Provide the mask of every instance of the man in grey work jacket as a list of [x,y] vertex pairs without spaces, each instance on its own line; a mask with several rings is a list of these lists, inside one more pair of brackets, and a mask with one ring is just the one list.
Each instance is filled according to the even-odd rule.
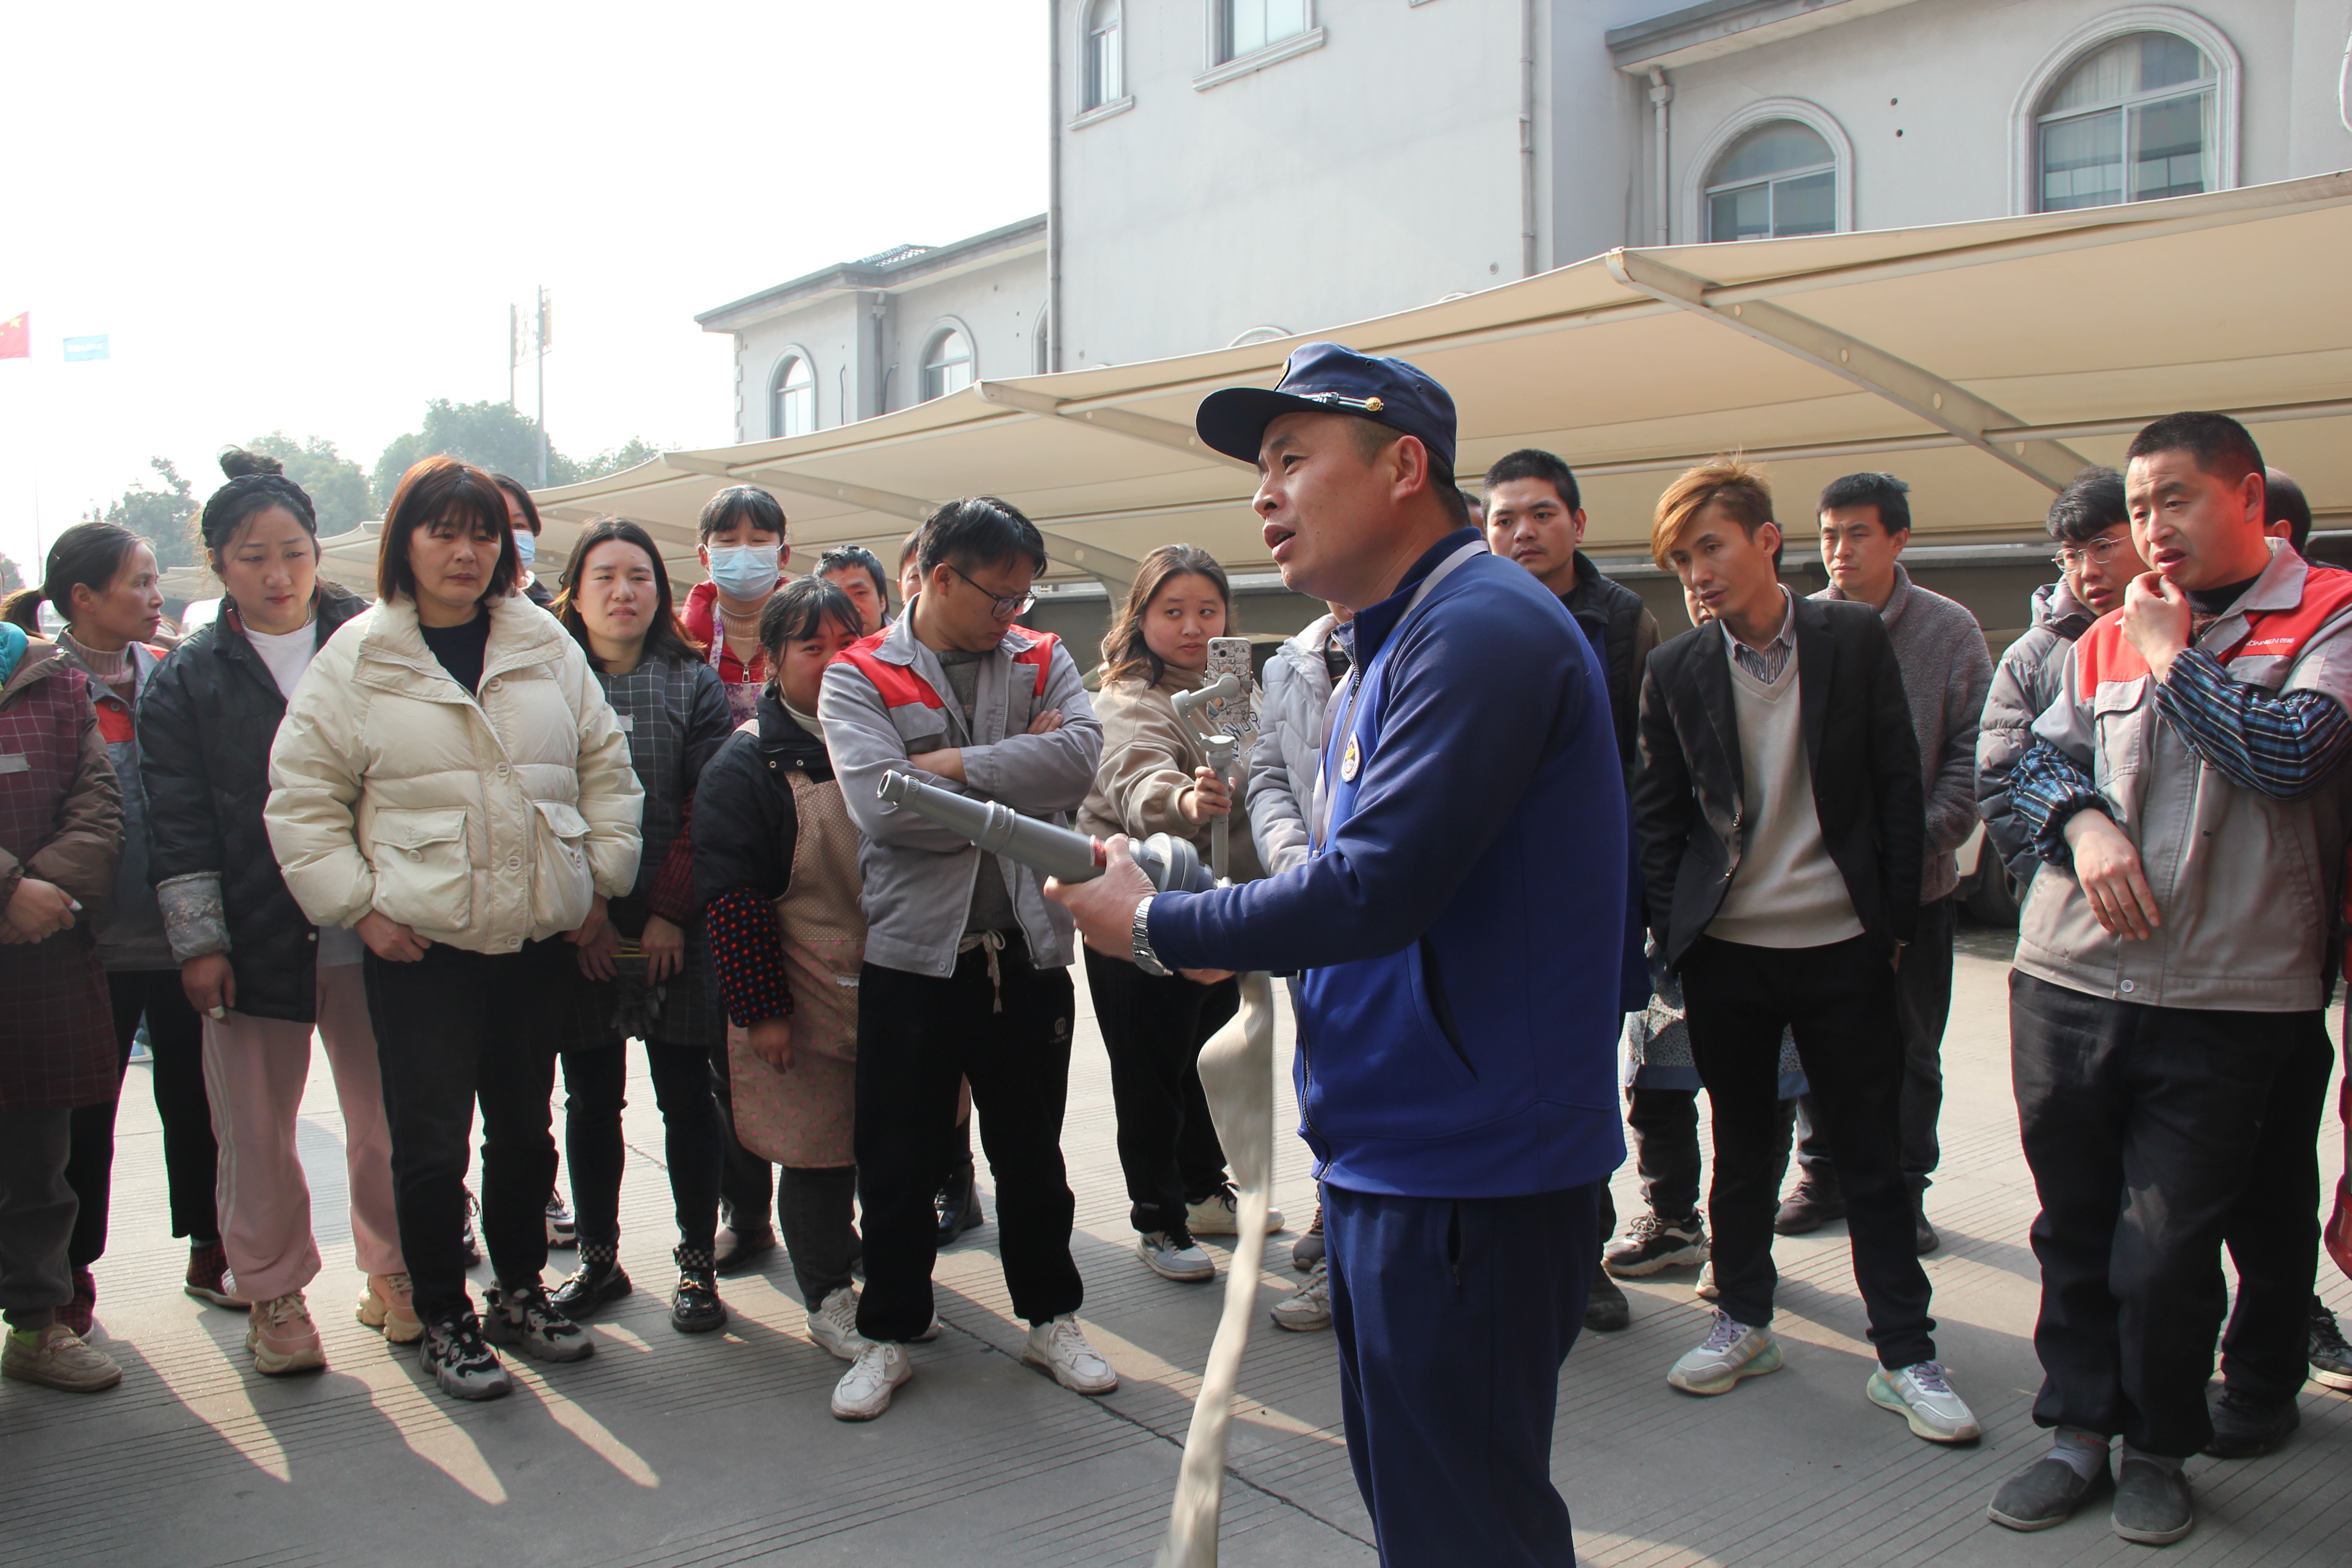
[[932,1337],[940,1152],[954,1127],[959,1079],[969,1079],[995,1179],[1002,1258],[1014,1312],[1033,1325],[1023,1357],[1078,1393],[1108,1393],[1117,1378],[1078,1329],[1083,1287],[1068,1245],[1075,1207],[1060,1145],[1073,1021],[1071,921],[1042,897],[1037,874],[877,795],[878,779],[891,770],[1053,821],[1076,809],[1091,787],[1103,738],[1074,661],[1055,637],[1013,625],[1046,558],[1036,529],[1007,502],[979,496],[946,504],[927,522],[919,549],[921,589],[899,621],[851,647],[825,673],[818,711],[847,811],[864,836],[859,861],[867,928],[859,986],[856,1138],[866,1281],[858,1310],[856,1357],[833,1395],[833,1414],[847,1421],[877,1417],[912,1372],[905,1343]]
[[1279,388],[1223,389],[1202,402],[1197,427],[1208,446],[1258,463],[1264,535],[1288,587],[1353,608],[1351,675],[1333,699],[1307,861],[1268,879],[1212,892],[1156,895],[1115,839],[1106,877],[1047,892],[1071,906],[1090,945],[1151,970],[1302,972],[1297,1078],[1307,1140],[1317,1155],[1349,1451],[1386,1568],[1478,1563],[1484,1568],[1563,1568],[1575,1561],[1567,1510],[1548,1470],[1559,1369],[1582,1322],[1597,1251],[1596,1190],[1623,1157],[1613,1074],[1623,969],[1629,854],[1623,784],[1601,665],[1555,594],[1485,547],[1453,482],[1454,409],[1444,389],[1411,365],[1318,342],[1293,353]]

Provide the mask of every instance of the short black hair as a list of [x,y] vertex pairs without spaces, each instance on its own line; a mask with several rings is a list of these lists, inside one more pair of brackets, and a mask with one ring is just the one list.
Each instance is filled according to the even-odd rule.
[[2262,474],[2266,467],[2258,447],[2245,426],[2233,418],[2219,413],[2189,411],[2164,416],[2145,426],[2130,443],[2126,460],[2150,457],[2168,451],[2187,451],[2203,472],[2234,484],[2251,474]]
[[2290,542],[2298,554],[2305,553],[2307,542],[2313,526],[2310,503],[2299,483],[2283,470],[2270,467],[2265,472],[2266,518],[2271,522],[2285,521],[2290,527]]
[[860,546],[852,545],[829,548],[822,553],[816,564],[814,574],[822,578],[840,570],[862,569],[870,574],[880,601],[887,607],[888,601],[888,585],[882,563],[875,553]]
[[761,648],[768,657],[772,685],[782,662],[781,653],[785,645],[811,637],[824,621],[831,620],[856,637],[863,637],[863,619],[853,603],[840,586],[815,574],[794,579],[771,595],[761,611],[757,632]]
[[698,542],[707,542],[713,534],[740,521],[747,521],[754,531],[772,532],[782,542],[787,539],[788,519],[779,501],[769,491],[751,486],[733,486],[717,492],[705,503],[698,521]]
[[2123,476],[2113,468],[2093,467],[2083,469],[2054,499],[2047,513],[2046,527],[2053,539],[2063,544],[2083,544],[2129,521]]
[[1034,572],[1044,572],[1048,562],[1043,538],[1026,516],[1006,500],[988,496],[966,496],[941,505],[922,524],[919,560],[921,574],[927,581],[942,562],[963,570],[977,565],[992,565],[1016,556],[1025,556]]
[[1570,512],[1580,510],[1580,489],[1570,467],[1556,454],[1538,448],[1523,448],[1510,452],[1489,468],[1482,479],[1482,490],[1489,496],[1497,485],[1525,479],[1536,479],[1550,483]]
[[1875,507],[1882,526],[1888,534],[1909,531],[1912,522],[1907,499],[1909,485],[1890,473],[1873,471],[1846,475],[1832,481],[1821,493],[1816,509],[1817,514],[1834,510],[1869,505]]

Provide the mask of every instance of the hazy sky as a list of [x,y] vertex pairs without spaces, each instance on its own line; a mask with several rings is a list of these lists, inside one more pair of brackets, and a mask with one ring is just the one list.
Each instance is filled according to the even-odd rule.
[[[437,397],[469,401],[506,396],[508,309],[544,282],[556,302],[546,417],[555,445],[582,458],[639,435],[664,447],[720,445],[732,436],[731,340],[700,332],[693,315],[793,276],[905,241],[943,243],[1044,210],[1045,11],[1031,0],[926,0],[536,5],[473,4],[28,6],[12,14],[0,144],[9,150],[0,205],[0,320],[31,310],[34,359],[0,361],[0,549],[37,574],[33,548],[145,476],[150,456],[170,457],[202,497],[220,482],[218,450],[269,431],[329,437],[364,468]],[[108,363],[63,363],[60,338],[100,332],[112,339]],[[527,367],[518,401],[533,407]]]

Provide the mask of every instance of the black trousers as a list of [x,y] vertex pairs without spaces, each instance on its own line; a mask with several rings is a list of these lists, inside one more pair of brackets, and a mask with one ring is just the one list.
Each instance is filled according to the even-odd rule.
[[[1896,1020],[1904,1058],[1899,1108],[1902,1170],[1913,1190],[1925,1189],[1941,1157],[1937,1131],[1943,1092],[1940,1050],[1948,1018],[1953,986],[1956,898],[1948,896],[1920,905],[1916,939],[1904,950],[1902,966],[1895,977]],[[1804,1175],[1836,1181],[1835,1161],[1815,1121],[1811,1093],[1798,1100],[1798,1159]]]
[[[2012,1077],[2023,1143],[2042,1207],[2031,1233],[2043,1283],[2034,1342],[2045,1376],[2032,1413],[2042,1426],[2067,1426],[2116,1436],[2153,1455],[2185,1458],[2200,1450],[2212,1435],[2205,1393],[2227,1297],[2219,1257],[2225,1231],[2252,1169],[2279,1073],[2316,1023],[2316,1016],[2146,1006],[2090,995],[2011,972]],[[2293,1200],[2316,1214],[2315,1191]]]
[[1326,1184],[1324,1194],[1332,1319],[1340,1361],[1343,1420],[1350,1465],[1374,1525],[1381,1568],[1570,1568],[1576,1560],[1568,1510],[1549,1473],[1560,1369],[1581,1327],[1599,1247],[1595,1184],[1532,1195],[1453,1199],[1369,1194]]
[[1207,1197],[1226,1181],[1225,1163],[1196,1066],[1202,1047],[1238,1009],[1238,980],[1205,986],[1177,975],[1150,976],[1136,965],[1087,949],[1084,957],[1089,987],[1108,1060],[1117,1123],[1118,1152],[1131,1204],[1130,1221],[1139,1233],[1164,1232],[1185,1225],[1187,1204]]
[[933,1310],[930,1277],[939,1241],[935,1201],[943,1146],[954,1125],[961,1079],[970,1081],[985,1156],[995,1183],[1000,1253],[1014,1314],[1034,1323],[1077,1310],[1084,1289],[1068,1245],[1075,1208],[1060,1144],[1072,1035],[1074,991],[1066,969],[1037,969],[1016,940],[996,957],[1002,983],[992,979],[988,952],[977,948],[961,955],[952,975],[939,979],[867,963],[861,970],[855,1134],[866,1275],[857,1330],[869,1340],[910,1341],[928,1328]]
[[[681,1246],[707,1255],[714,1244],[723,1152],[719,1111],[709,1082],[709,1048],[644,1042],[665,1131],[665,1156]],[[625,1042],[604,1047],[575,1047],[562,1053],[565,1089],[565,1146],[571,1163],[573,1205],[579,1236],[583,1239],[612,1243],[619,1237],[618,1207],[625,1158],[622,1129],[628,1046]]]
[[118,1093],[113,1099],[70,1111],[70,1151],[65,1174],[79,1203],[68,1251],[69,1267],[85,1269],[104,1254],[108,1238],[111,1172],[120,1078],[142,1016],[146,1019],[153,1055],[152,1089],[162,1131],[173,1236],[202,1242],[217,1241],[216,1191],[217,1151],[202,1067],[202,1020],[184,997],[177,970],[110,972],[107,975],[118,1054]]
[[2244,1186],[2226,1222],[2224,1238],[2238,1276],[2238,1292],[2221,1342],[2221,1370],[2228,1388],[2263,1402],[2284,1401],[2300,1392],[2308,1375],[2308,1325],[2322,1224],[2317,1139],[2336,1058],[2322,1012],[2298,1015],[2294,1047],[2277,1073]]
[[1913,1216],[1900,1163],[1897,1123],[1903,1062],[1895,1023],[1895,973],[1864,937],[1814,949],[1770,949],[1702,938],[1685,959],[1683,975],[1693,1057],[1712,1106],[1715,1157],[1709,1205],[1712,1252],[1722,1310],[1742,1324],[1769,1324],[1777,1277],[1770,1251],[1780,1172],[1785,1169],[1786,1125],[1778,1092],[1780,1045],[1784,1029],[1790,1030],[1814,1098],[1820,1124],[1845,1183],[1854,1274],[1882,1365],[1895,1369],[1934,1358],[1929,1284],[1916,1255]]
[[561,983],[577,951],[558,937],[504,954],[485,954],[436,943],[415,963],[389,963],[367,952],[362,972],[379,1058],[390,1135],[396,1216],[417,1312],[426,1322],[469,1309],[462,1237],[469,1131],[478,1102],[483,1121],[482,1235],[499,1281],[509,1288],[540,1283],[548,1256],[544,1211],[558,1164],[550,1116]]

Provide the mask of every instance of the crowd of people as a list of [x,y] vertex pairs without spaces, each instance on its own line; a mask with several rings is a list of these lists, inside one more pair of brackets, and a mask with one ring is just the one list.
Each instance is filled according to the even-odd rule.
[[[981,1223],[973,1116],[1024,1358],[1081,1394],[1118,1386],[1087,1334],[1062,1136],[1080,955],[1108,1064],[1138,1265],[1170,1281],[1208,1282],[1238,1206],[1196,1059],[1239,1007],[1238,969],[1286,975],[1300,1031],[1294,1071],[1319,1186],[1276,1326],[1336,1335],[1349,1452],[1387,1563],[1573,1561],[1548,1460],[1558,1372],[1578,1333],[1631,1321],[1620,1279],[1692,1268],[1713,1318],[1664,1381],[1703,1397],[1781,1368],[1771,1242],[1843,1219],[1876,1363],[1864,1394],[1936,1444],[1982,1435],[1937,1353],[1927,1271],[1961,847],[1979,827],[2023,907],[2010,997],[2014,1094],[2040,1205],[2039,1422],[2053,1444],[1990,1501],[1999,1524],[2039,1531],[2107,1488],[2119,1535],[2162,1544],[2193,1527],[2185,1458],[2267,1453],[2294,1431],[2305,1378],[2352,1392],[2352,1354],[2314,1288],[2323,1242],[2318,1160],[2352,815],[2352,576],[2308,559],[2309,506],[2229,417],[2169,416],[2050,507],[2057,574],[1997,663],[1974,615],[1908,575],[1909,487],[1885,472],[1837,479],[1812,506],[1826,589],[1792,593],[1767,476],[1731,457],[1682,473],[1656,502],[1650,553],[1680,582],[1691,630],[1667,638],[1640,595],[1595,566],[1571,466],[1531,447],[1457,485],[1452,400],[1412,366],[1318,343],[1294,355],[1280,387],[1213,394],[1199,435],[1261,470],[1255,506],[1284,580],[1329,609],[1267,657],[1244,782],[1221,771],[1182,704],[1237,623],[1225,570],[1192,544],[1151,550],[1111,619],[1091,683],[1058,637],[1023,626],[1045,543],[1016,507],[984,496],[943,505],[885,562],[850,546],[793,579],[785,511],[757,487],[721,489],[699,517],[700,582],[677,597],[655,537],[623,517],[586,526],[552,588],[532,574],[541,525],[526,487],[446,457],[416,463],[386,509],[372,603],[322,579],[311,500],[268,458],[233,451],[197,525],[224,595],[215,619],[173,637],[148,542],[100,521],[68,529],[0,623],[0,1292],[8,1377],[80,1392],[121,1380],[92,1332],[119,1090],[143,1025],[188,1293],[246,1314],[254,1370],[276,1377],[326,1364],[308,1292],[321,1269],[296,1130],[317,1034],[341,1107],[359,1318],[463,1400],[511,1389],[501,1351],[560,1363],[593,1353],[585,1322],[635,1289],[618,1258],[629,1041],[651,1071],[677,1233],[669,1321],[689,1334],[727,1323],[722,1281],[785,1249],[814,1342],[844,1362],[832,1414],[878,1418],[940,1331],[930,1278],[939,1249]],[[1067,888],[880,795],[893,771],[1104,839],[1109,874]],[[1124,846],[1157,834],[1231,851],[1218,892],[1155,892]],[[1607,1191],[1630,1131],[1642,1204],[1620,1217]]]

